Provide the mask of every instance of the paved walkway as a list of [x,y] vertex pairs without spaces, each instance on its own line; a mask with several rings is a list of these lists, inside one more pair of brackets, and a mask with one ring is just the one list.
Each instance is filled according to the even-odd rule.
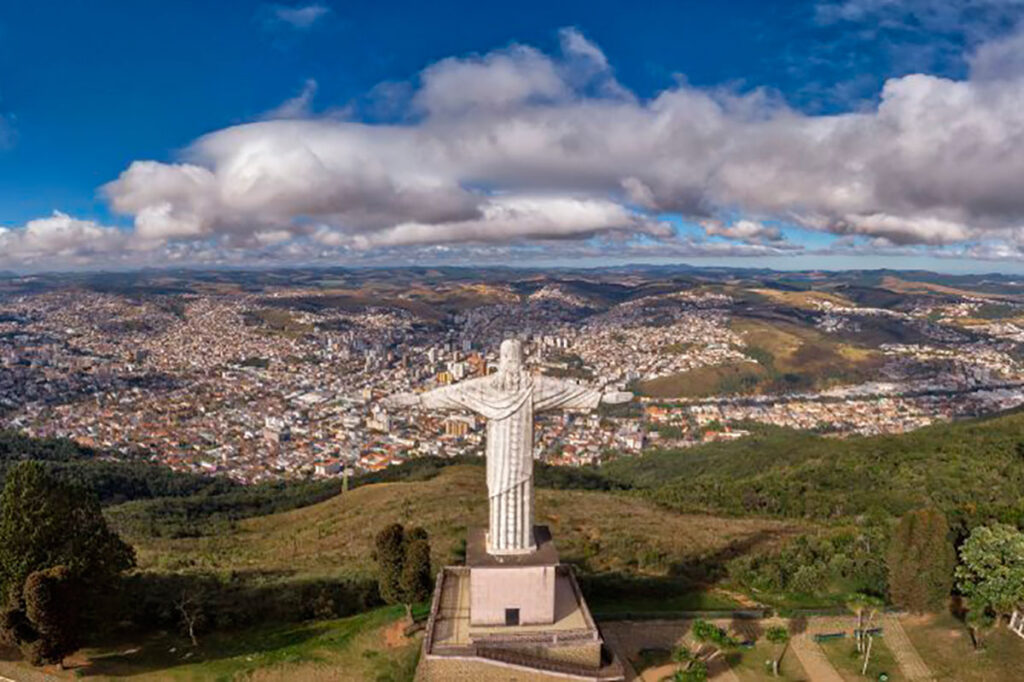
[[845,682],[828,659],[821,648],[808,634],[804,633],[793,637],[791,643],[791,648],[796,655],[809,679],[815,682]]
[[915,681],[927,681],[936,679],[933,674],[910,641],[897,616],[888,614],[882,616],[883,637],[887,645],[892,652],[901,671],[908,680]]

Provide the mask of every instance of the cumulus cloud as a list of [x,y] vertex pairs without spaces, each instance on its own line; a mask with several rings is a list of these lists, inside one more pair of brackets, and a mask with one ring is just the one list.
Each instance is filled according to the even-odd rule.
[[467,242],[507,242],[529,239],[584,238],[608,231],[617,231],[635,234],[642,233],[659,237],[669,237],[674,232],[670,226],[649,219],[613,202],[605,200],[534,196],[515,196],[490,199],[482,208],[478,218],[440,223],[405,222],[387,229],[358,236],[353,242],[357,247],[410,245],[426,243]]
[[311,115],[312,102],[319,86],[315,79],[306,79],[302,89],[296,96],[288,99],[273,109],[265,113],[261,118],[268,120],[279,119],[307,118]]
[[[116,209],[135,216],[140,233],[173,238],[229,232],[239,238],[268,228],[302,230],[305,223],[322,223],[372,242],[389,234],[415,234],[421,243],[455,240],[461,225],[466,240],[537,236],[533,216],[514,214],[522,226],[490,217],[502,206],[493,196],[528,197],[543,194],[633,205],[648,213],[677,213],[700,219],[718,219],[716,214],[740,212],[841,234],[879,235],[900,243],[946,244],[1024,225],[1024,107],[1024,80],[987,76],[961,81],[916,74],[888,81],[876,110],[815,117],[797,112],[765,93],[731,94],[678,85],[642,102],[612,90],[582,92],[575,62],[585,57],[590,69],[612,82],[605,56],[579,33],[563,32],[563,56],[553,58],[528,47],[515,45],[485,55],[445,59],[425,69],[413,99],[422,116],[402,125],[369,125],[353,121],[303,118],[252,123],[215,132],[195,142],[180,165],[138,161],[105,189]],[[763,223],[756,235],[747,224],[715,227],[718,235],[741,239],[774,239]],[[286,111],[301,110],[309,98],[304,96]],[[562,229],[552,221],[547,229],[556,236]]]
[[[269,249],[322,256],[328,253],[365,257],[387,250],[439,245],[494,249],[528,242],[618,245],[615,254],[649,248],[667,254],[679,246],[692,255],[735,245],[746,253],[793,252],[777,225],[789,224],[873,243],[940,246],[1013,240],[1024,227],[1024,80],[1013,59],[1013,42],[990,42],[974,52],[970,76],[960,80],[916,73],[887,81],[873,110],[813,116],[790,108],[779,96],[761,89],[745,93],[692,87],[682,81],[648,99],[637,98],[616,81],[611,64],[599,47],[573,28],[560,32],[560,53],[551,56],[526,45],[511,45],[486,54],[444,59],[424,69],[406,89],[412,116],[394,124],[309,115],[315,82],[260,121],[218,130],[195,141],[175,163],[138,160],[102,189],[113,209],[134,219],[133,240],[165,244],[200,243],[247,254]],[[707,234],[727,240],[686,241],[660,220],[667,213],[701,222]]]
[[76,219],[57,210],[50,217],[28,221],[24,226],[14,229],[0,228],[0,252],[6,262],[27,264],[54,259],[64,263],[77,261],[90,262],[94,256],[124,251],[132,237],[118,228],[103,226],[93,221]]
[[720,236],[748,243],[775,242],[783,241],[784,237],[780,229],[776,226],[769,226],[757,221],[742,219],[727,225],[717,220],[707,220],[701,221],[701,225],[708,236]]
[[294,6],[274,5],[270,7],[272,17],[278,22],[298,30],[305,30],[310,28],[319,20],[329,13],[330,8],[322,4],[311,4]]

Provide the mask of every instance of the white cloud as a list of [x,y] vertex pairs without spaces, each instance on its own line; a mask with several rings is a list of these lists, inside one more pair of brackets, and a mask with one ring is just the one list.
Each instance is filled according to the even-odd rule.
[[[371,232],[402,228],[429,240],[451,241],[455,224],[464,226],[467,240],[481,238],[480,217],[493,207],[492,192],[513,197],[543,194],[632,204],[651,213],[676,212],[700,219],[739,212],[843,234],[882,236],[898,243],[947,243],[1024,225],[1024,106],[1024,80],[955,80],[917,74],[888,81],[876,111],[819,116],[801,114],[760,90],[742,96],[676,85],[644,103],[605,92],[583,92],[572,82],[570,63],[582,55],[608,75],[607,60],[578,33],[563,33],[566,55],[560,60],[519,45],[477,57],[444,60],[424,70],[414,100],[424,117],[403,125],[369,125],[344,120],[306,119],[268,121],[224,129],[200,139],[190,149],[183,165],[137,162],[106,188],[116,210],[135,215],[140,231],[150,236],[183,237],[226,232],[240,239],[259,231],[317,222],[372,242]],[[748,238],[732,225],[734,239],[771,238],[767,231]]]
[[132,237],[127,233],[116,228],[103,226],[93,221],[76,219],[56,210],[50,217],[28,221],[24,226],[14,229],[0,229],[0,252],[3,262],[15,264],[30,264],[55,259],[60,262],[89,261],[97,255],[123,251],[128,245]]
[[285,101],[273,109],[267,112],[261,117],[265,120],[305,118],[311,115],[312,102],[319,86],[315,79],[307,79],[304,84],[302,90],[295,96]]
[[757,221],[742,219],[727,225],[717,220],[707,220],[701,221],[701,225],[708,236],[719,236],[748,243],[777,242],[785,240],[781,230],[776,226],[769,226]]
[[[445,59],[424,69],[410,95],[416,114],[400,124],[368,124],[345,119],[309,117],[315,82],[265,120],[216,131],[192,143],[178,163],[136,161],[103,189],[115,211],[134,217],[136,239],[175,244],[200,242],[240,253],[297,250],[316,258],[327,253],[363,254],[430,244],[469,244],[476,248],[571,239],[588,245],[629,242],[629,249],[659,248],[666,254],[681,244],[690,254],[741,245],[747,253],[792,252],[776,222],[892,245],[951,245],[1010,240],[1024,225],[1024,78],[1006,65],[1000,43],[977,50],[970,78],[958,80],[915,74],[888,80],[873,110],[818,116],[797,112],[766,90],[742,93],[694,88],[681,82],[644,101],[618,85],[606,55],[574,28],[561,32],[561,53],[553,57],[518,44],[483,55]],[[676,239],[657,216],[673,212],[704,223],[706,233],[742,244]]]
[[414,98],[414,103],[431,116],[455,116],[478,112],[489,113],[527,105],[532,102],[565,100],[571,94],[568,85],[558,74],[555,64],[539,51],[527,46],[514,45],[506,49],[493,52],[481,57],[447,58],[425,69],[421,75],[421,86]]
[[406,222],[387,229],[368,233],[355,238],[354,243],[358,248],[453,242],[510,242],[529,239],[584,238],[603,232],[616,230],[633,234],[643,233],[664,238],[672,234],[672,228],[632,212],[618,204],[605,200],[534,196],[495,197],[482,207],[480,216],[472,219],[430,224],[414,222]]
[[309,29],[329,12],[330,8],[322,4],[311,4],[294,6],[274,5],[271,9],[275,19],[295,29],[302,30]]

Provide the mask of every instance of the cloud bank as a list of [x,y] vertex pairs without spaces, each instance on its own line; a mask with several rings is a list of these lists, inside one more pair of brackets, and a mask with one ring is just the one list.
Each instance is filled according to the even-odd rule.
[[[777,225],[789,225],[896,247],[921,245],[982,253],[980,245],[997,243],[1016,254],[1024,238],[1024,34],[984,43],[969,57],[970,73],[961,81],[917,73],[886,81],[874,110],[812,116],[789,107],[778,94],[695,88],[681,82],[645,100],[621,85],[604,53],[577,30],[564,29],[559,54],[549,55],[521,44],[484,54],[449,58],[426,67],[404,92],[405,116],[384,124],[309,115],[315,82],[262,120],[217,131],[196,140],[175,163],[138,160],[101,189],[114,210],[131,218],[134,228],[113,238],[80,227],[75,238],[139,249],[188,244],[247,253],[270,248],[285,254],[331,254],[357,260],[375,250],[402,249],[414,259],[418,248],[437,245],[509,245],[578,243],[613,244],[614,252],[709,253],[721,239],[737,253],[794,252]],[[665,216],[676,216],[703,226],[706,238],[678,237]],[[38,248],[28,235],[34,222],[5,236],[18,249]]]

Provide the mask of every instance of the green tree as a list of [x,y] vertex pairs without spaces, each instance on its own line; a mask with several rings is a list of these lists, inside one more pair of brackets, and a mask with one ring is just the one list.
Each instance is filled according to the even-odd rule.
[[735,649],[739,643],[723,629],[703,620],[699,619],[693,622],[692,629],[693,638],[700,644],[702,649],[709,647],[702,659],[706,664],[722,653]]
[[0,597],[4,605],[0,621],[0,637],[10,644],[18,646],[32,663],[59,662],[78,647],[81,614],[95,612],[101,596],[120,573],[134,565],[134,551],[108,528],[97,501],[83,489],[60,482],[48,475],[39,463],[29,461],[18,464],[8,473],[0,501]]
[[857,649],[858,652],[864,652],[864,639],[865,631],[870,629],[874,617],[884,604],[879,598],[863,593],[855,593],[846,598],[846,605],[848,609],[854,612],[857,617],[857,627],[855,632]]
[[413,603],[421,602],[427,600],[430,596],[433,585],[431,569],[431,562],[429,541],[424,537],[418,537],[410,533],[411,539],[407,541],[405,551],[405,559],[400,581],[400,586],[407,611],[407,617],[412,620],[411,608]]
[[948,600],[952,587],[956,556],[950,537],[948,522],[943,512],[933,509],[924,509],[904,514],[892,535],[886,559],[890,597],[895,604],[910,611],[919,613],[941,610]]
[[421,528],[412,528],[407,533],[401,524],[392,524],[381,530],[376,539],[376,554],[378,565],[378,583],[381,596],[387,604],[405,604],[408,619],[412,620],[412,604],[429,598],[433,584],[431,572],[429,539],[426,531]]
[[21,594],[12,596],[0,619],[0,632],[5,643],[20,648],[25,658],[35,665],[50,663],[62,664],[64,658],[78,648],[81,634],[77,593],[79,588],[67,566],[57,566],[31,573],[26,580]]
[[975,528],[960,549],[961,564],[955,570],[957,586],[971,602],[973,608],[989,609],[1000,619],[1024,603],[1024,534],[1013,527],[1005,524],[994,524]]
[[381,597],[387,604],[394,604],[403,603],[402,595],[401,580],[405,558],[405,533],[402,524],[392,524],[382,529],[377,535],[375,545],[378,568],[378,584]]
[[106,586],[120,573],[134,565],[134,550],[108,528],[97,501],[84,489],[61,483],[47,474],[41,465],[35,462],[22,462],[8,473],[0,501],[0,592],[5,600],[17,596],[22,590],[28,576],[33,572],[57,566],[65,566],[74,580],[80,582],[85,590]]
[[687,667],[677,671],[673,676],[673,682],[705,682],[708,678],[708,670],[707,663],[702,660],[695,660]]
[[787,650],[790,639],[790,632],[785,626],[769,626],[765,634],[767,639],[776,649],[778,653],[772,660],[773,675],[778,676],[782,658]]
[[976,651],[983,647],[982,634],[994,625],[994,619],[984,606],[977,606],[971,605],[965,615],[965,623],[970,631],[973,646]]

